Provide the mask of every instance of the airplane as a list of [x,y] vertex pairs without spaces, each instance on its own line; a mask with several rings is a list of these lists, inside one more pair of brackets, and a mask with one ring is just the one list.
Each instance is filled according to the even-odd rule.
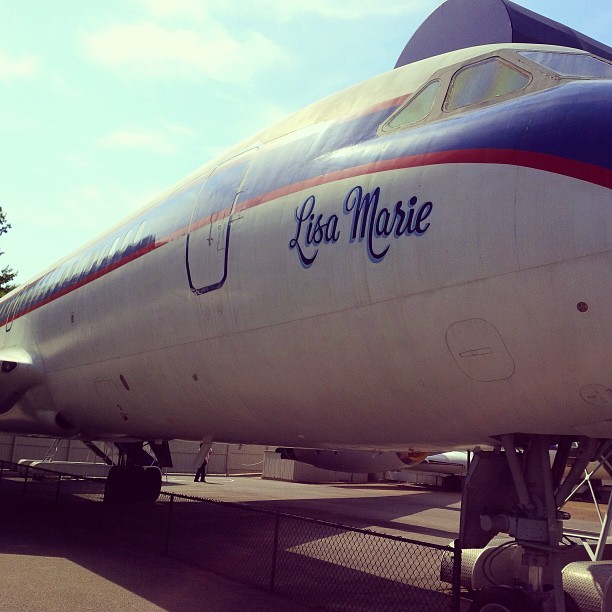
[[[581,37],[572,30],[563,46],[526,40],[471,43],[406,63],[309,106],[210,161],[141,210],[0,300],[0,430],[19,434],[115,441],[124,459],[111,469],[106,485],[107,500],[156,500],[162,479],[141,448],[148,442],[162,466],[170,461],[167,440],[178,439],[275,445],[284,447],[427,453],[493,446],[473,458],[463,494],[459,544],[464,548],[485,547],[497,533],[509,533],[524,548],[529,577],[520,585],[494,585],[473,602],[472,609],[528,610],[546,601],[550,609],[565,610],[562,579],[562,523],[559,509],[589,462],[612,449],[612,382],[610,378],[610,223],[612,171],[612,49],[601,44],[580,48]],[[432,17],[464,11],[469,2],[448,0]],[[505,0],[494,0],[508,11],[537,22],[535,14]],[[573,444],[574,465],[563,473]],[[548,448],[559,445],[551,467]]]
[[[280,448],[275,449],[282,459],[290,460],[308,464],[318,468],[337,472],[356,473],[371,473],[412,471],[422,473],[431,473],[444,476],[445,488],[461,488],[461,481],[459,477],[466,474],[469,460],[467,451],[455,451],[431,454],[426,452],[414,451],[403,452],[399,451],[369,451],[349,449],[332,450],[328,449]],[[446,478],[450,476],[456,476],[456,478]]]

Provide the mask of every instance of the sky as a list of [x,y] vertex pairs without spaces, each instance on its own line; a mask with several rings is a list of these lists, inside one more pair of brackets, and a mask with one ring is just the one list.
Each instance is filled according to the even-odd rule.
[[[0,267],[9,266],[18,272],[17,282],[24,282],[137,210],[211,158],[300,108],[353,84],[392,69],[408,39],[440,2],[436,0],[166,0],[0,0],[0,204],[13,228],[0,239]],[[612,46],[612,2],[608,0],[518,0],[520,4]]]

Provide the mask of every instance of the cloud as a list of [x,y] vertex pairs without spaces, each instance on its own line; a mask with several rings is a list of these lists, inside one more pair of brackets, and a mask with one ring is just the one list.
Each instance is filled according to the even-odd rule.
[[202,77],[226,82],[248,81],[257,73],[270,67],[285,63],[285,56],[281,48],[264,36],[256,32],[248,32],[240,39],[233,36],[220,25],[210,24],[208,28],[195,30],[187,28],[166,28],[152,22],[132,24],[119,24],[83,37],[83,43],[88,54],[96,62],[109,68],[120,69],[140,77],[201,79]]
[[38,65],[35,59],[31,57],[23,57],[18,59],[12,58],[0,52],[0,81],[11,81],[15,79],[33,77],[38,71]]
[[[332,2],[326,0],[259,0],[256,5],[258,14],[264,13],[271,18],[284,21],[294,18],[299,18],[306,14],[312,14],[325,19],[355,20],[378,16],[385,17],[400,15],[408,15],[424,11],[432,11],[440,5],[443,0],[386,0],[382,2],[372,2],[372,0],[343,0],[343,2]],[[214,6],[226,9],[236,8],[236,3],[231,0],[218,0]],[[148,2],[158,2],[161,0],[142,0]],[[188,4],[191,0],[182,0]],[[241,11],[245,8],[240,3]]]
[[323,18],[347,20],[381,16],[405,15],[426,10],[434,10],[443,0],[385,0],[385,2],[372,2],[372,0],[344,0],[340,2],[331,2],[327,0],[259,0],[255,3],[236,2],[236,0],[217,0],[213,3],[196,0],[139,0],[144,9],[151,15],[167,18],[171,17],[196,19],[200,21],[207,20],[216,15],[235,13],[243,16],[248,13],[264,16],[269,20],[286,20],[303,17],[307,13]]
[[194,18],[201,21],[206,18],[209,13],[208,9],[211,5],[201,0],[172,0],[172,3],[167,0],[139,0],[147,12],[153,15],[163,17],[177,17]]
[[145,149],[159,155],[170,155],[175,153],[179,150],[179,146],[187,139],[193,139],[196,135],[194,131],[182,126],[168,124],[155,129],[135,127],[129,127],[113,131],[100,139],[99,144],[102,148],[119,149]]
[[389,0],[377,3],[370,0],[347,0],[341,3],[324,0],[260,0],[256,3],[239,3],[234,0],[217,0],[213,4],[200,0],[139,0],[143,19],[129,23],[118,23],[81,35],[82,45],[90,59],[100,65],[129,77],[164,79],[211,80],[236,84],[251,82],[255,76],[265,71],[292,67],[296,61],[271,38],[246,25],[254,18],[263,19],[272,24],[311,16],[326,20],[351,20],[406,15],[433,10],[441,0]]

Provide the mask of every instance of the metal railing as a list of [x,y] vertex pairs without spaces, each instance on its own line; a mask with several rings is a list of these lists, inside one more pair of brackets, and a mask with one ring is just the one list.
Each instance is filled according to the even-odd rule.
[[[359,610],[460,611],[461,550],[457,547],[434,545],[376,532],[239,504],[163,492],[156,504],[132,504],[122,505],[103,503],[104,480],[70,476],[28,466],[21,468],[12,463],[0,462],[0,493],[4,505],[8,495],[21,514],[31,508],[39,517],[41,504],[46,506],[45,520],[53,520],[54,513],[47,508],[56,508],[55,516],[74,529],[81,527],[103,533],[105,537],[128,539],[157,552],[198,566],[204,569],[269,591],[304,605],[326,610]],[[453,585],[440,580],[441,565],[452,566]]]

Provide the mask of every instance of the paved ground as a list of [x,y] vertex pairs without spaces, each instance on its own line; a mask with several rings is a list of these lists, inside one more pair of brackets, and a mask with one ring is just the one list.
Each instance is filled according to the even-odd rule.
[[[385,532],[435,544],[446,545],[458,536],[460,520],[460,493],[445,491],[440,488],[406,484],[384,483],[352,484],[307,484],[265,480],[258,477],[237,477],[207,476],[207,483],[194,483],[191,477],[183,475],[168,476],[163,486],[163,491],[204,497],[222,501],[239,502],[258,507]],[[571,528],[590,531],[599,531],[599,523],[595,507],[592,503],[572,501],[564,509],[573,517],[565,524]],[[607,507],[600,505],[600,511],[604,514]]]
[[[299,610],[305,608],[262,590],[211,573],[173,557],[167,557],[101,531],[95,517],[84,529],[72,529],[72,516],[63,517],[63,521],[52,520],[50,507],[34,499],[28,500],[27,511],[20,510],[24,503],[12,504],[0,493],[0,608],[4,610],[119,610],[212,610]],[[263,480],[255,477],[227,477],[208,476],[208,483],[194,483],[191,477],[176,475],[168,478],[163,487],[165,492],[247,504],[267,509],[373,529],[428,542],[446,544],[456,537],[459,525],[459,494],[409,485],[381,484],[354,485],[302,484]],[[568,509],[574,516],[572,526],[579,529],[595,529],[596,514],[589,504],[574,504]]]
[[[16,529],[13,524],[9,534],[4,531],[0,541],[0,606],[1,610],[26,611],[78,610],[127,610],[134,611],[167,610],[195,611],[199,610],[222,611],[234,610],[279,611],[288,609],[288,602],[259,590],[197,568],[190,564],[167,558],[120,540],[111,543],[67,534],[50,533],[47,529]],[[303,608],[291,602],[290,608],[299,610]]]
[[261,508],[285,512],[291,514],[346,524],[354,527],[367,528],[437,544],[446,545],[456,537],[459,529],[460,494],[431,488],[383,483],[357,484],[302,484],[243,477],[230,478],[209,476],[206,483],[195,483],[185,476],[171,476],[162,488],[167,492],[201,496],[222,501],[240,502]]
[[[44,611],[61,610],[194,610],[226,611],[231,610],[287,610],[288,602],[282,598],[225,577],[208,572],[174,557],[164,557],[159,549],[153,551],[122,537],[108,538],[108,530],[100,530],[98,509],[104,505],[100,502],[86,503],[81,507],[61,504],[57,511],[52,495],[39,497],[33,494],[39,482],[28,488],[26,499],[21,499],[21,483],[12,483],[4,479],[0,496],[0,610]],[[63,485],[67,491],[78,483]],[[291,609],[306,609],[291,603]]]

